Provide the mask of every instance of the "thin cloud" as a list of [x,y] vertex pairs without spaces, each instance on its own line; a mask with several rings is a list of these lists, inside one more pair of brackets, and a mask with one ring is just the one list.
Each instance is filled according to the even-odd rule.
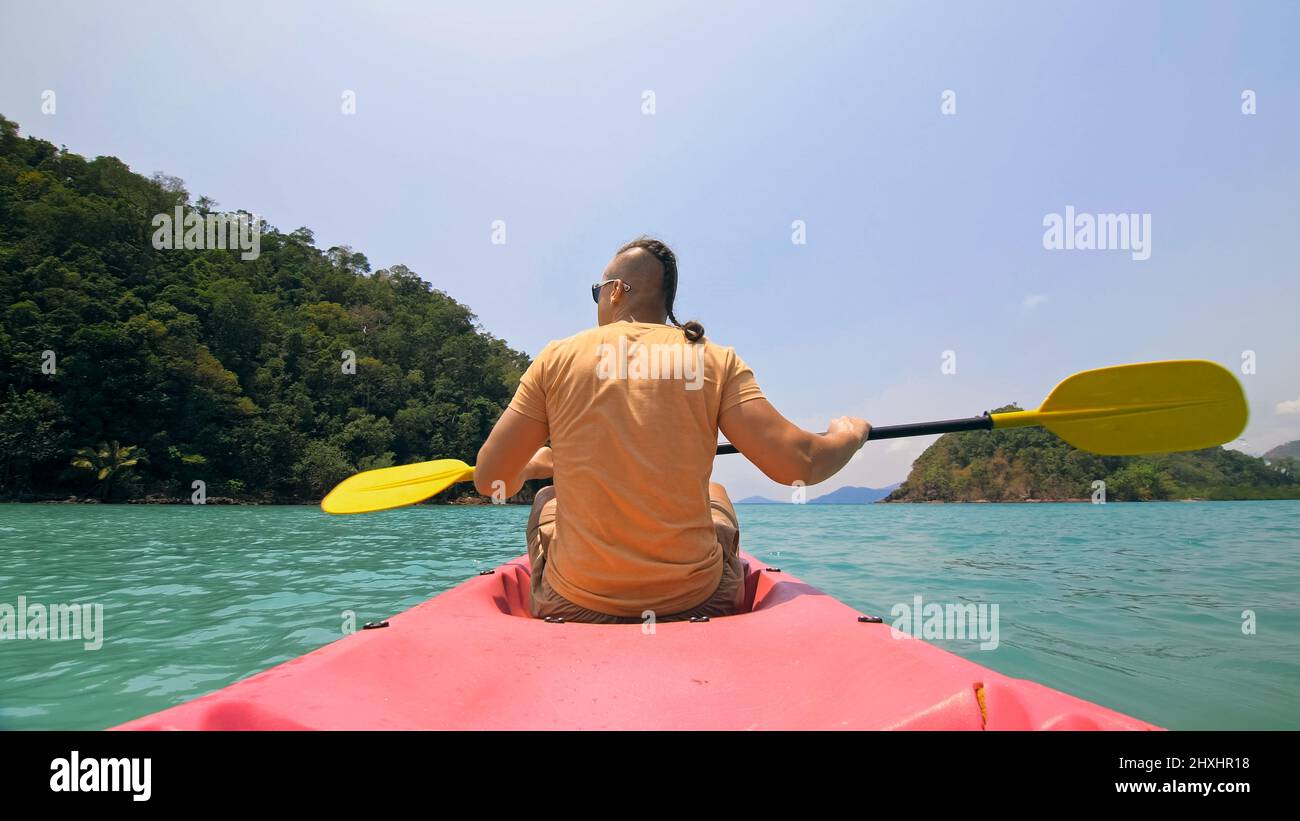
[[1049,296],[1038,294],[1031,294],[1023,298],[1022,305],[1022,313],[1027,314],[1033,312],[1039,306],[1045,303],[1049,300]]

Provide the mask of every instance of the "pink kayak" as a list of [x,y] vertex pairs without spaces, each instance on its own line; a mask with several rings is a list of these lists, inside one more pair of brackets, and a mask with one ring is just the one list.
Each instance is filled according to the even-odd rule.
[[748,613],[701,622],[619,625],[551,623],[528,617],[529,563],[523,556],[389,619],[387,628],[362,630],[315,651],[200,698],[121,725],[122,730],[429,729],[757,729],[1126,730],[1160,728],[1030,681],[1007,677],[920,640],[899,638],[888,624],[860,620],[860,613],[813,587],[746,555]]

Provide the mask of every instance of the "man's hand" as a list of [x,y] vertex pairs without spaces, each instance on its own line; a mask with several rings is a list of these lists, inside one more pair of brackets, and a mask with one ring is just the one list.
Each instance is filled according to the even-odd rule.
[[866,420],[854,417],[845,416],[831,420],[826,433],[827,436],[848,434],[857,440],[859,449],[866,441],[872,426]]
[[554,470],[552,449],[548,446],[543,446],[537,450],[524,469],[522,476],[524,481],[547,479],[552,478]]

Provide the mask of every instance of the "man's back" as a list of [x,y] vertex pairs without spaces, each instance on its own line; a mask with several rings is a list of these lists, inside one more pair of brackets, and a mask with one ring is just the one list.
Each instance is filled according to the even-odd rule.
[[717,439],[719,414],[732,406],[762,396],[750,370],[732,350],[706,341],[687,343],[681,330],[661,323],[613,322],[547,345],[522,379],[510,408],[549,426],[554,462],[555,493],[559,506],[555,537],[545,569],[546,579],[558,594],[578,605],[604,613],[637,617],[646,609],[668,614],[686,610],[708,599],[720,582],[722,558],[710,512],[708,486]]

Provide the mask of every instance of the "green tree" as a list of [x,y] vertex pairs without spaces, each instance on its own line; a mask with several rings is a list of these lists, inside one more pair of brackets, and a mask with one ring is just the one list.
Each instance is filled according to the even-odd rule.
[[109,443],[101,442],[98,447],[80,447],[71,461],[72,467],[92,472],[100,489],[99,493],[100,499],[107,500],[111,494],[113,482],[121,479],[146,458],[146,454],[135,446],[121,446],[116,440]]
[[11,386],[5,401],[0,407],[0,488],[7,488],[17,492],[30,491],[34,469],[57,458],[61,452],[68,435],[62,427],[65,423],[60,405],[52,395],[30,390],[19,393]]
[[314,498],[321,498],[335,485],[353,473],[355,469],[341,449],[334,445],[317,441],[308,444],[302,457],[293,467],[293,475],[302,492]]

